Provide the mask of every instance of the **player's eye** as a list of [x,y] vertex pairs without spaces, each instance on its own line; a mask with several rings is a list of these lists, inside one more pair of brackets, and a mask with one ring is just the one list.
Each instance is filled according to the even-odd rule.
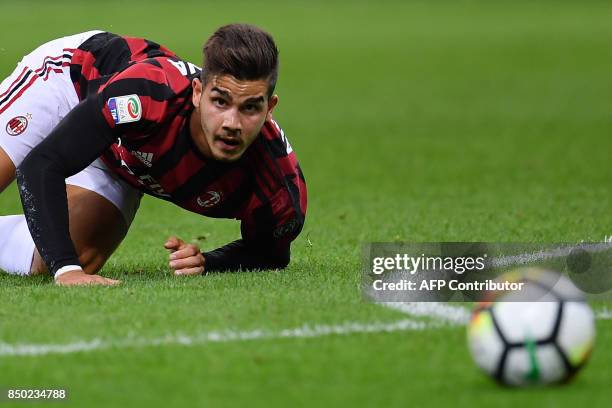
[[225,107],[227,104],[227,102],[222,98],[217,97],[213,97],[212,100],[213,104],[219,107]]
[[243,106],[242,110],[247,113],[256,113],[260,111],[261,109],[260,105],[256,104],[248,104],[244,106]]

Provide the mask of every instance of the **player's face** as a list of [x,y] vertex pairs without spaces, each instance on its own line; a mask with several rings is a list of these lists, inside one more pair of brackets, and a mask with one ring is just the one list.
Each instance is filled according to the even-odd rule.
[[196,109],[191,119],[191,133],[196,145],[203,154],[216,160],[228,162],[238,160],[257,137],[266,119],[271,113],[278,100],[276,95],[268,98],[268,84],[266,80],[246,81],[237,79],[230,75],[213,76],[203,88],[199,79],[193,80],[193,102]]

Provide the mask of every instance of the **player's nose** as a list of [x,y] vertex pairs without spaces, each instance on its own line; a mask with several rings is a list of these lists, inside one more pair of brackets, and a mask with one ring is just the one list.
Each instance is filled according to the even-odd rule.
[[229,109],[224,116],[223,127],[224,131],[233,134],[239,135],[242,129],[242,125],[240,120],[239,113],[237,109]]

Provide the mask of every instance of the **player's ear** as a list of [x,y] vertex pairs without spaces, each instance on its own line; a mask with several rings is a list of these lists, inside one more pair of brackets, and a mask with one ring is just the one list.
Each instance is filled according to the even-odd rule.
[[273,110],[278,103],[279,99],[278,95],[275,94],[271,96],[268,101],[268,108],[267,119],[269,120],[271,119],[271,115]]
[[193,105],[197,108],[199,107],[203,89],[202,88],[202,83],[200,79],[195,77],[192,81],[192,86],[193,90],[192,95],[192,101]]

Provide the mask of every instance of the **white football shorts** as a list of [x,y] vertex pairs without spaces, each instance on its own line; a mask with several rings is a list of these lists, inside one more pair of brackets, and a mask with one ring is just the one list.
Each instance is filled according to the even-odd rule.
[[[79,100],[70,77],[70,63],[74,50],[85,41],[101,31],[91,31],[61,38],[42,45],[23,58],[11,75],[0,84],[0,147],[5,151],[17,168],[30,151],[43,140],[68,113],[78,104]],[[115,205],[122,213],[128,226],[132,223],[143,193],[118,178],[99,158],[80,173],[66,179],[66,183],[84,188],[103,196]]]

